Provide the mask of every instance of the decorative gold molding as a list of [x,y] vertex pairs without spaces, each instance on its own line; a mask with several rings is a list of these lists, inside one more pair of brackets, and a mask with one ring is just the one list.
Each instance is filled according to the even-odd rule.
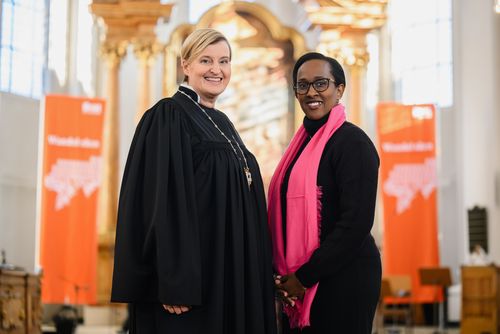
[[327,54],[335,58],[347,66],[366,67],[369,60],[369,55],[366,49],[366,34],[375,29],[382,27],[386,22],[387,18],[386,9],[388,0],[300,0],[306,11],[311,22],[322,29],[318,50]]
[[155,40],[140,40],[140,39],[133,42],[133,47],[134,55],[138,58],[140,62],[148,66],[152,65],[153,62],[156,56],[162,49],[162,45]]
[[24,304],[25,300],[23,295],[16,289],[12,286],[7,285],[7,289],[2,291],[2,295],[0,299],[0,328],[7,331],[14,330],[24,327],[24,322],[26,315],[24,309]]
[[320,42],[317,48],[319,51],[336,59],[343,64],[350,67],[360,67],[365,68],[369,60],[369,54],[366,47],[366,37],[365,32],[357,31],[342,31],[331,29],[322,32],[320,36]]
[[[134,45],[134,52],[139,55],[141,59],[145,57],[149,58],[147,51],[149,42],[152,44],[151,51],[157,51],[158,47],[154,46],[156,42],[155,28],[159,19],[169,20],[174,3],[163,4],[158,0],[94,0],[89,6],[91,12],[101,20],[106,28],[104,42],[101,53],[106,59],[114,63],[120,60],[126,53],[127,42]],[[151,52],[151,57],[155,54]]]
[[369,54],[366,50],[358,49],[345,50],[340,48],[332,47],[327,44],[320,44],[318,48],[319,51],[337,60],[341,63],[349,67],[355,67],[366,68],[369,61]]
[[290,27],[284,26],[277,17],[266,8],[264,6],[254,3],[242,1],[229,1],[213,7],[204,13],[194,28],[209,27],[214,22],[226,11],[230,10],[238,12],[247,13],[261,20],[269,30],[273,39],[280,41],[290,40],[293,44],[294,48],[294,58],[296,59],[307,50],[304,37],[296,30]]
[[123,40],[121,41],[106,41],[101,44],[100,51],[100,55],[110,66],[114,66],[118,65],[126,54],[127,50],[128,42]]
[[351,29],[370,30],[378,28],[384,25],[387,19],[386,8],[388,0],[301,0],[311,22],[316,25],[320,26],[325,29],[344,27]]
[[89,6],[91,12],[102,19],[107,27],[119,27],[118,31],[131,36],[135,35],[139,26],[144,25],[156,26],[157,22],[159,18],[169,19],[174,3],[163,4],[158,0],[144,0],[140,1],[134,0],[94,0]]

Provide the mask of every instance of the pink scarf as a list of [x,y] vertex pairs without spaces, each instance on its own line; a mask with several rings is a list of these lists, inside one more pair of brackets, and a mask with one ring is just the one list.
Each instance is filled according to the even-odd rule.
[[[343,104],[338,104],[332,108],[327,123],[318,130],[304,149],[295,164],[290,175],[287,194],[286,227],[286,250],[284,249],[283,232],[282,226],[280,193],[285,173],[305,140],[307,135],[303,125],[298,130],[277,167],[270,184],[268,198],[268,215],[273,245],[273,258],[276,269],[280,275],[284,275],[295,272],[301,266],[308,261],[314,251],[319,247],[320,215],[321,209],[320,202],[321,192],[317,186],[317,176],[320,160],[326,144],[333,134],[344,122],[346,118]],[[304,300],[296,302],[294,307],[285,307],[285,313],[289,316],[291,328],[309,326],[310,310],[318,285],[314,286],[306,290]]]

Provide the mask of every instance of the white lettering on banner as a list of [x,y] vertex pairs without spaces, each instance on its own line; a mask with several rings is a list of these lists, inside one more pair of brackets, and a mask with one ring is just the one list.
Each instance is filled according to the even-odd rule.
[[102,111],[102,104],[100,103],[95,103],[87,101],[86,101],[82,103],[81,112],[84,114],[97,116],[101,115]]
[[396,211],[399,215],[410,207],[412,201],[419,192],[427,199],[434,191],[437,185],[436,162],[435,158],[428,158],[421,164],[396,164],[389,173],[389,177],[383,182],[383,191],[389,196],[393,196],[397,198]]
[[55,135],[48,135],[47,139],[49,144],[53,146],[70,147],[78,147],[88,149],[99,149],[100,145],[100,141],[96,139],[87,138],[71,137],[62,137]]
[[382,144],[382,148],[384,152],[396,153],[415,152],[426,152],[433,151],[434,147],[434,143],[430,142],[424,142],[420,141],[418,142],[402,142],[398,143],[386,142]]
[[100,183],[101,157],[95,156],[91,156],[88,161],[83,160],[63,159],[58,159],[55,164],[51,166],[50,171],[45,177],[44,182],[44,186],[49,190],[56,192],[55,211],[61,210],[68,205],[79,190],[81,189],[86,197],[90,197],[99,187]]
[[431,107],[427,106],[414,106],[412,109],[412,117],[419,120],[430,119],[434,118],[433,117],[433,112]]

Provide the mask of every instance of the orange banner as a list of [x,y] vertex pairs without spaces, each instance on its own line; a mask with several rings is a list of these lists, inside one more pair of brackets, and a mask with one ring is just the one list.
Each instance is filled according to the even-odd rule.
[[415,302],[424,303],[442,299],[435,287],[421,286],[418,272],[420,268],[439,266],[439,258],[437,220],[437,182],[435,138],[435,107],[431,105],[407,105],[383,103],[377,106],[377,118],[379,149],[381,160],[380,177],[381,181],[380,188],[382,192],[384,229],[382,250],[384,275],[410,275],[412,280],[412,294]]
[[41,224],[40,261],[43,271],[42,302],[49,303],[93,304],[96,299],[96,273],[97,239],[96,216],[98,191],[100,186],[101,156],[103,120],[105,105],[103,100],[64,96],[50,95],[45,97],[43,143],[43,161],[41,183],[41,195],[40,214]]

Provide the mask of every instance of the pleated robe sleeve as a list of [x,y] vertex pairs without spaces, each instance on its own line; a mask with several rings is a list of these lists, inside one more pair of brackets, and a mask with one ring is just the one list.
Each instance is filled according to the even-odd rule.
[[175,305],[201,305],[201,264],[200,243],[195,191],[195,185],[189,122],[184,111],[170,99],[163,99],[145,113],[137,127],[130,149],[123,177],[119,203],[112,294],[112,301],[126,302],[149,301]]

